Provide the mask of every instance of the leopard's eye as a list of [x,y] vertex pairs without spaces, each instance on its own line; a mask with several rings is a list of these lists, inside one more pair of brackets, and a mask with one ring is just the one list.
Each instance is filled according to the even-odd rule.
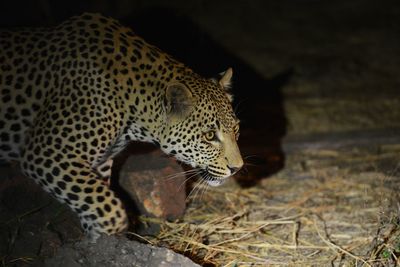
[[215,131],[209,131],[204,133],[204,138],[208,141],[216,141],[217,139],[217,137]]

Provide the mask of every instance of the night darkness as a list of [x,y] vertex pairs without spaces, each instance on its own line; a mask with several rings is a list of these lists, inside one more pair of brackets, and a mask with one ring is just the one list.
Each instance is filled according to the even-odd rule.
[[[301,245],[327,245],[319,239],[307,239],[308,234],[313,233],[307,226],[314,216],[328,225],[326,239],[366,261],[374,259],[390,266],[398,266],[400,254],[399,198],[400,122],[400,6],[398,1],[353,0],[349,1],[290,0],[280,1],[182,1],[133,0],[65,1],[38,0],[34,1],[3,1],[0,5],[0,29],[27,27],[52,27],[72,16],[88,12],[100,13],[117,19],[147,41],[184,63],[202,76],[213,78],[229,67],[233,67],[233,82],[234,108],[241,122],[239,146],[246,163],[245,167],[226,188],[225,197],[207,199],[207,194],[217,194],[210,189],[203,200],[193,201],[194,209],[204,200],[211,201],[229,214],[228,202],[248,211],[246,218],[237,217],[237,226],[242,220],[265,221],[288,217],[298,225],[296,235]],[[53,216],[61,207],[34,185],[26,182],[15,166],[0,162],[0,216],[0,266],[26,266],[29,262],[39,266],[62,245],[80,239],[81,233],[75,217],[71,223],[66,218],[72,214],[65,207],[60,219]],[[252,263],[274,263],[278,265],[299,264],[301,258],[306,265],[321,261],[323,266],[331,262],[343,264],[355,259],[347,254],[330,247],[314,254],[312,250],[291,252],[258,246],[258,250],[248,249],[260,258],[242,256],[235,266],[248,266]],[[206,257],[203,251],[183,252],[169,243],[158,240],[162,244],[206,266],[221,266],[229,263],[229,253]],[[289,231],[277,223],[276,245],[288,244],[290,238],[283,236]],[[155,148],[133,145],[113,170],[117,172],[131,150],[135,153],[151,150]],[[219,239],[210,235],[199,241],[206,245]],[[261,203],[273,207],[293,205],[283,211],[278,209],[261,207]],[[344,223],[361,225],[358,230],[344,228]],[[221,241],[238,237],[220,235]],[[239,200],[229,200],[228,194],[236,195]],[[376,213],[363,213],[366,206]],[[368,236],[364,244],[356,238]],[[349,237],[341,240],[338,231]],[[190,205],[186,216],[192,215]],[[343,222],[342,226],[335,225],[335,221]],[[266,238],[268,244],[276,244]],[[246,199],[250,194],[257,197]],[[25,257],[33,260],[18,260]]]

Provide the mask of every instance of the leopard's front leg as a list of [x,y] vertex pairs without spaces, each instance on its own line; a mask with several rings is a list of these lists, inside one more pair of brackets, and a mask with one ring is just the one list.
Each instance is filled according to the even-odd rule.
[[[22,154],[21,166],[25,174],[33,179],[45,190],[50,193],[60,201],[66,204],[78,214],[84,231],[95,240],[101,233],[110,234],[118,233],[126,229],[128,224],[127,216],[121,201],[116,196],[104,179],[96,170],[94,170],[84,155],[77,153],[76,148],[71,145],[64,142],[65,140],[55,136],[52,137],[52,142],[42,136],[41,122],[31,133]],[[108,161],[109,167],[111,168],[112,161]],[[104,174],[109,173],[105,170]]]

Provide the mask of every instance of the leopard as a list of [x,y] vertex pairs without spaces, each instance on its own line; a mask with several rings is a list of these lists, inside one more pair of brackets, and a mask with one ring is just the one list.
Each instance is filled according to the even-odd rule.
[[66,204],[79,218],[83,232],[95,240],[102,234],[108,235],[124,233],[129,223],[124,204],[110,185],[111,170],[115,156],[133,141],[152,143],[166,154],[191,167],[200,170],[201,178],[211,186],[219,186],[243,167],[243,160],[238,146],[239,130],[239,120],[233,109],[231,88],[233,71],[231,67],[212,78],[205,78],[173,57],[147,42],[114,18],[92,13],[84,13],[65,20],[56,26],[40,28],[25,28],[0,31],[0,160],[17,162],[24,175],[30,178],[59,201]]

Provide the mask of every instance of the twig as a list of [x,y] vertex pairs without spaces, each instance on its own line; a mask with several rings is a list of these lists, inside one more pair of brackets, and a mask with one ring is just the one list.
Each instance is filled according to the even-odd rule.
[[324,243],[336,250],[337,250],[357,260],[362,262],[368,266],[371,267],[371,265],[363,259],[355,255],[348,251],[333,243],[329,240],[324,237],[321,233],[317,226],[317,223],[314,218],[314,227],[318,235]]

